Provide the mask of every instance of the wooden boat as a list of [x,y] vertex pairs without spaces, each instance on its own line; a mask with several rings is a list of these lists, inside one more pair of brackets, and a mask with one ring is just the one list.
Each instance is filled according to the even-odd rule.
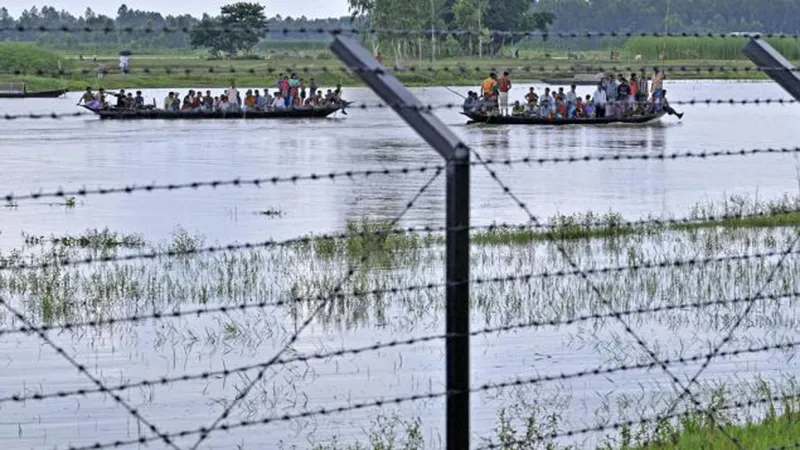
[[120,120],[132,120],[147,119],[168,120],[172,119],[193,120],[216,119],[277,119],[324,118],[340,110],[346,114],[344,110],[351,102],[344,102],[344,105],[338,106],[314,107],[297,107],[289,109],[280,109],[264,111],[208,112],[180,111],[167,111],[159,109],[125,110],[113,108],[97,110],[93,110],[85,105],[79,105],[100,116],[101,119]]
[[539,125],[597,125],[620,124],[642,124],[658,120],[667,113],[663,112],[638,116],[625,117],[583,118],[561,119],[551,119],[538,117],[524,116],[515,116],[485,115],[483,114],[460,112],[471,120],[468,124],[474,123],[495,124],[516,124]]
[[573,85],[580,86],[596,86],[599,81],[586,80],[564,79],[545,79],[547,80],[542,80],[542,84],[553,86],[569,86]]
[[60,89],[56,90],[36,91],[0,91],[0,98],[8,99],[15,98],[56,98],[62,96],[69,91],[66,89]]
[[580,86],[596,86],[601,81],[603,74],[575,74],[572,78],[552,79],[548,79],[542,80],[542,83],[549,85],[562,86],[569,86],[573,85]]

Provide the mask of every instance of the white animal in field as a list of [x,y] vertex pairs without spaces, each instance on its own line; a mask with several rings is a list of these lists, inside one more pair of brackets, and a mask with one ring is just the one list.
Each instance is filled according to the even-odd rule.
[[637,54],[635,57],[636,62],[637,61],[641,61],[642,60],[642,56],[641,54]]

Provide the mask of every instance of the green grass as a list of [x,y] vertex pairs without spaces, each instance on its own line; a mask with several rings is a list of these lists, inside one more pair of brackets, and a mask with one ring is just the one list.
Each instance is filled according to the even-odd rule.
[[[622,50],[629,59],[640,54],[644,59],[658,60],[663,47],[665,60],[748,60],[742,50],[748,41],[748,38],[738,37],[714,38],[708,37],[675,37],[663,39],[658,37],[632,37],[626,41]],[[775,39],[764,39],[788,59],[795,60],[800,59],[800,40],[779,38]]]
[[[118,70],[118,56],[112,53],[99,54],[96,64],[84,53],[84,61],[79,61],[75,53],[58,53],[27,44],[0,44],[14,50],[5,52],[13,55],[4,62],[0,55],[0,68],[7,70],[25,70],[25,76],[0,75],[0,81],[25,81],[34,89],[47,89],[65,87],[78,92],[88,86],[111,89],[180,88],[220,88],[228,86],[233,79],[239,86],[272,88],[278,75],[295,70],[304,79],[314,78],[319,87],[331,87],[339,83],[345,86],[362,86],[360,79],[344,71],[338,60],[327,50],[311,50],[273,51],[256,55],[257,59],[211,60],[194,51],[135,55],[131,58],[130,67],[133,72],[124,77],[114,73],[106,74],[102,80],[97,80],[96,71],[101,63],[113,72]],[[397,73],[398,78],[408,86],[476,86],[490,68],[531,68],[515,71],[513,77],[517,82],[570,77],[576,72],[570,68],[590,67],[622,70],[644,68],[651,70],[653,65],[676,67],[667,73],[669,79],[721,79],[764,80],[768,79],[763,73],[743,70],[754,66],[739,54],[719,53],[727,58],[704,58],[705,52],[679,46],[662,61],[651,50],[642,61],[633,61],[633,56],[654,44],[648,41],[635,41],[632,37],[622,60],[610,61],[606,52],[585,52],[586,59],[568,60],[565,53],[535,53],[519,59],[504,56],[479,59],[475,57],[451,58],[440,58],[433,64],[428,60],[405,60],[405,69],[418,68],[413,72],[408,70]],[[723,66],[732,70],[696,71],[696,67],[709,67],[708,59],[713,59],[713,66]],[[63,78],[57,75],[59,58],[65,70],[70,70],[71,74]],[[388,56],[385,65],[391,68],[397,63]],[[789,53],[790,59],[800,59],[800,54]],[[150,69],[152,73],[141,73],[144,68]],[[36,76],[37,71],[42,71],[44,76]],[[309,72],[303,72],[301,68],[310,68]],[[173,73],[164,72],[168,67]]]
[[[787,227],[799,227],[800,223],[800,199],[787,196],[771,201],[761,201],[739,196],[732,196],[719,203],[696,204],[689,213],[690,223],[669,223],[670,217],[650,218],[650,222],[660,219],[663,223],[635,225],[625,221],[620,214],[612,212],[601,214],[590,212],[555,216],[543,221],[545,228],[527,227],[504,227],[500,225],[494,228],[477,230],[471,233],[471,244],[481,246],[524,245],[534,242],[557,240],[611,239],[631,235],[650,235],[671,231],[695,231],[712,228],[732,230],[750,228]],[[386,221],[363,219],[347,222],[347,239],[332,239],[310,236],[308,245],[313,246],[320,256],[332,257],[342,251],[352,256],[361,255],[366,247],[373,252],[408,252],[443,243],[445,238],[440,234],[406,233],[396,227],[392,231]],[[383,240],[375,236],[377,232],[387,233]],[[725,219],[715,219],[724,215]]]

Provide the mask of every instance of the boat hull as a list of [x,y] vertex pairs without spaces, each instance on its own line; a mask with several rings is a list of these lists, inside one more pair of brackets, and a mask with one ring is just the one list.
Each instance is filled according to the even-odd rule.
[[340,110],[339,106],[328,108],[300,108],[270,111],[230,112],[202,112],[151,110],[140,110],[136,111],[126,110],[102,110],[92,111],[105,120],[214,120],[237,119],[243,120],[252,119],[281,119],[324,118]]
[[61,89],[59,90],[40,91],[28,92],[0,92],[0,98],[8,99],[17,98],[56,98],[62,96],[69,91],[65,89]]
[[597,86],[599,81],[583,80],[559,79],[561,80],[552,79],[547,80],[542,80],[542,84],[560,86],[569,86],[573,85],[580,86]]
[[663,112],[657,114],[620,118],[611,118],[607,117],[601,118],[552,119],[523,116],[507,116],[493,115],[489,116],[485,115],[461,112],[468,117],[472,123],[497,124],[513,125],[511,124],[530,125],[552,126],[571,125],[593,125],[624,124],[642,124],[651,122],[659,119],[666,114]]

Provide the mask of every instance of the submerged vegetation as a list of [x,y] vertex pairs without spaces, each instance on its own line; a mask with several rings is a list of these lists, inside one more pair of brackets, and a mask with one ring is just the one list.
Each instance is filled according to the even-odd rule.
[[[178,228],[169,242],[152,243],[139,236],[106,230],[89,230],[78,235],[24,236],[22,247],[0,254],[0,295],[39,324],[56,326],[51,334],[84,354],[100,353],[111,342],[118,352],[155,363],[164,359],[182,373],[200,372],[224,368],[229,375],[203,379],[198,389],[215,410],[254,378],[244,367],[271,357],[307,319],[314,327],[282,357],[303,357],[388,340],[440,334],[444,323],[444,254],[442,233],[412,233],[394,228],[389,221],[363,219],[347,223],[347,238],[316,236],[287,245],[227,252],[205,252],[205,238]],[[648,347],[659,359],[702,357],[728,333],[734,331],[725,351],[792,343],[800,326],[797,298],[800,287],[800,248],[790,249],[800,223],[797,197],[786,196],[773,202],[733,196],[724,202],[700,204],[689,212],[690,221],[628,222],[617,213],[561,215],[545,220],[547,228],[497,228],[472,231],[471,300],[475,351],[502,354],[500,369],[481,374],[476,383],[499,383],[533,374],[554,375],[591,369],[649,363],[653,358],[617,325],[612,310],[632,329],[645,332]],[[475,428],[502,450],[585,448],[570,439],[541,439],[535,444],[514,446],[513,441],[662,414],[674,395],[670,380],[656,371],[626,371],[624,378],[588,375],[576,379],[536,384],[536,393],[499,389],[478,395],[483,413]],[[381,349],[380,357],[369,359],[372,353],[287,362],[263,378],[235,415],[248,420],[342,404],[369,384],[368,396],[392,398],[410,382],[415,392],[440,389],[432,374],[440,364],[440,339],[429,344]],[[780,402],[751,408],[719,409],[719,415],[692,415],[692,404],[679,406],[686,415],[676,420],[608,431],[594,443],[627,450],[692,448],[698,440],[727,448],[714,429],[718,423],[757,450],[768,435],[777,445],[797,439],[797,402]],[[356,450],[436,448],[436,423],[424,410],[398,410],[396,419],[377,419],[360,445],[353,430],[341,432],[308,419],[296,420],[296,430],[314,429],[321,433],[309,442],[301,430],[287,434],[285,449]],[[789,397],[798,394],[792,381],[780,377],[792,371],[796,350],[775,348],[771,352],[723,356],[730,372],[715,372],[696,386],[701,406],[728,405],[744,398],[770,395],[751,378],[769,375],[770,390]],[[170,409],[158,409],[172,397],[161,385],[130,393],[155,420],[170,421]],[[140,252],[157,256],[84,265],[63,265],[64,261],[97,256],[123,257]],[[23,325],[2,310],[0,326],[4,331]],[[691,377],[695,365],[674,365],[676,377]],[[574,272],[573,263],[583,269],[600,295]],[[9,386],[5,395],[30,392],[27,386]],[[22,332],[10,334],[17,340],[39,342]],[[551,240],[556,238],[572,262],[567,262]],[[491,432],[485,411],[500,420]],[[392,383],[375,382],[375,376],[391,378]],[[780,252],[792,254],[779,265]]]

